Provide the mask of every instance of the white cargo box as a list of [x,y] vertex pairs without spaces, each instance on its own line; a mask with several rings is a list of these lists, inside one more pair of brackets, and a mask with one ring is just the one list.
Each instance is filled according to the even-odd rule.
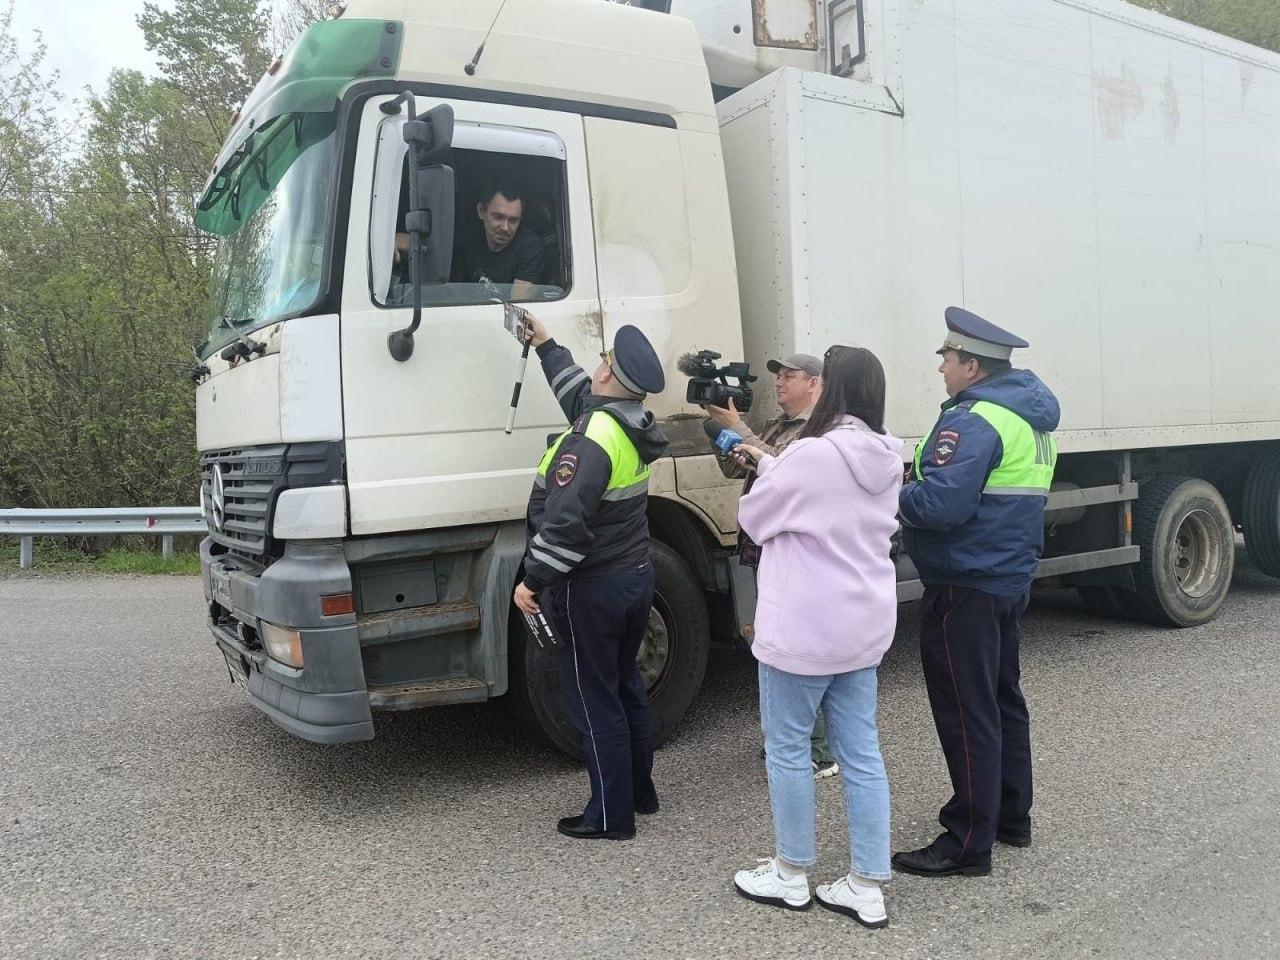
[[1280,437],[1280,57],[1122,4],[1077,0],[965,0],[965,4],[883,1],[892,57],[885,57],[884,86],[785,68],[721,101],[719,109],[733,217],[746,350],[752,364],[799,349],[820,355],[830,343],[865,344],[882,358],[889,382],[889,428],[906,439],[926,433],[944,396],[934,353],[943,338],[942,312],[948,304],[963,305],[1031,341],[1014,361],[1039,373],[1063,401],[1063,450],[1125,449]]

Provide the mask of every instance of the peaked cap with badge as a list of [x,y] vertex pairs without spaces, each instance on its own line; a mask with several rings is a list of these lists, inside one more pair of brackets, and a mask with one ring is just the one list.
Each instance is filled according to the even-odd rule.
[[605,359],[618,382],[628,391],[641,396],[653,393],[661,393],[665,388],[665,377],[659,357],[645,334],[634,325],[623,325],[615,335],[614,348],[605,354]]
[[936,353],[942,354],[950,350],[962,351],[977,356],[1008,361],[1013,349],[1029,347],[1029,343],[974,313],[959,307],[951,306],[946,309],[944,316],[948,332],[943,344]]

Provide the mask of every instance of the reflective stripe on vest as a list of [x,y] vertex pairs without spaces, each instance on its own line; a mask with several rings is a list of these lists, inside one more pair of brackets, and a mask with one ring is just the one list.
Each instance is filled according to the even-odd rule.
[[1050,490],[1057,457],[1056,443],[1051,434],[1033,429],[1027,421],[1007,408],[985,401],[979,401],[972,406],[971,412],[985,420],[1000,435],[1003,451],[1001,461],[991,473],[983,492],[998,495],[1047,496]]
[[[970,411],[988,423],[1000,435],[1003,457],[990,474],[982,493],[1009,496],[1032,496],[1047,497],[1050,490],[1057,457],[1056,443],[1051,434],[1033,429],[1027,421],[1007,408],[985,401],[978,401],[970,407]],[[933,436],[932,432],[917,444],[914,461],[916,479],[922,479],[921,465],[925,448]]]
[[[649,466],[643,462],[635,446],[619,422],[611,414],[598,410],[591,413],[583,434],[604,450],[611,463],[611,474],[602,500],[617,501],[647,494],[651,472]],[[537,477],[538,486],[545,486],[545,479],[564,440],[576,431],[572,425],[548,448],[539,466]]]

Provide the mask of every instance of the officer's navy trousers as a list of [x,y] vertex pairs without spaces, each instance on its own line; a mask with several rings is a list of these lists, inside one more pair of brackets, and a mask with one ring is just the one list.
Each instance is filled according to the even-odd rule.
[[652,747],[646,686],[636,666],[636,656],[648,626],[655,581],[650,562],[577,577],[547,591],[551,603],[546,605],[559,640],[559,673],[571,716],[581,736],[592,791],[583,813],[584,825],[606,830],[634,830],[636,805],[650,806],[658,800],[652,777]]
[[1028,712],[1019,682],[1020,617],[1030,597],[1007,598],[964,587],[928,586],[922,602],[920,645],[924,675],[937,731],[946,758],[954,793],[938,816],[945,832],[933,842],[938,855],[966,864],[987,864],[997,832],[1004,836],[1029,837],[1031,828],[1032,780]]

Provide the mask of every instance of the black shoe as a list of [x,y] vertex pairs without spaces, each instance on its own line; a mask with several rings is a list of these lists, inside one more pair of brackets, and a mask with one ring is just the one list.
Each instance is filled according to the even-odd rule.
[[920,876],[935,877],[954,875],[973,876],[985,876],[991,872],[990,862],[982,863],[962,864],[952,859],[938,855],[931,845],[914,851],[898,852],[892,855],[892,865],[900,871]]
[[575,817],[568,817],[560,819],[557,826],[557,831],[566,836],[577,839],[631,840],[636,835],[634,829],[626,830],[605,830],[601,828],[585,826],[583,816],[579,815]]
[[1032,842],[1031,834],[998,833],[996,839],[1000,842],[1009,846],[1020,848],[1026,848],[1031,846]]
[[636,814],[649,815],[656,814],[660,808],[659,799],[655,798],[647,803],[635,803],[634,808]]

